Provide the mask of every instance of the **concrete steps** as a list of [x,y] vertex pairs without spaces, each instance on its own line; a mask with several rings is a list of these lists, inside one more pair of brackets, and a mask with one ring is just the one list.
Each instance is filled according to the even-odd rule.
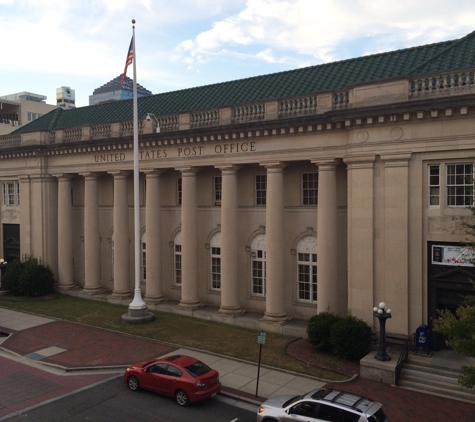
[[458,382],[458,378],[461,373],[460,369],[438,366],[427,362],[427,358],[418,356],[410,355],[407,362],[405,362],[398,381],[398,387],[429,394],[471,403],[475,403],[475,391],[463,388]]

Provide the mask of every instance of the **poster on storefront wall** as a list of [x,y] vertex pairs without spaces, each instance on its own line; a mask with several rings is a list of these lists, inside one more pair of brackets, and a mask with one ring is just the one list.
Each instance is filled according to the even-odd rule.
[[459,266],[474,266],[475,256],[475,251],[470,247],[457,246],[437,245],[432,245],[432,264],[440,265]]

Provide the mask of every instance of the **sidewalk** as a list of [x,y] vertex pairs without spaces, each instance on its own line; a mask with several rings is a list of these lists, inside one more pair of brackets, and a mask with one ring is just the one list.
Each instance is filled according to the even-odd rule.
[[256,397],[257,365],[197,350],[186,349],[125,334],[0,308],[0,333],[0,351],[0,394],[0,418],[28,407],[68,394],[73,391],[123,374],[125,368],[133,362],[179,353],[195,356],[219,371],[223,389],[220,399],[232,402],[247,403],[248,408],[253,411],[267,398],[288,394],[297,395],[326,385],[367,396],[383,403],[384,408],[391,421],[471,421],[475,420],[475,405],[432,396],[397,388],[358,377],[352,381],[341,383],[333,383],[272,368],[261,366],[260,371],[258,397]]

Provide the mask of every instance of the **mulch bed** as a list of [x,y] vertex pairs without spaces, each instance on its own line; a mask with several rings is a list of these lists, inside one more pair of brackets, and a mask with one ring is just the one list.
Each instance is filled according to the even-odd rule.
[[315,366],[326,370],[338,373],[345,376],[352,377],[359,374],[360,368],[359,361],[349,361],[341,359],[330,353],[316,350],[306,339],[297,339],[289,344],[286,349],[287,353],[294,358],[309,365]]

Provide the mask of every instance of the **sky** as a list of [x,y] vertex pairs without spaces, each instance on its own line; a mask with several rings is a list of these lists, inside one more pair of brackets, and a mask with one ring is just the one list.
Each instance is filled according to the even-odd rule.
[[[76,91],[76,106],[87,106],[94,90],[122,74],[132,34],[132,19],[135,19],[137,82],[154,94],[300,68],[319,64],[459,38],[475,30],[475,2],[471,0],[430,0],[177,0],[0,0],[0,38],[3,42],[0,60],[0,96],[24,91],[47,96],[47,104],[56,104],[56,88],[66,86]],[[131,65],[126,75],[133,77]]]

